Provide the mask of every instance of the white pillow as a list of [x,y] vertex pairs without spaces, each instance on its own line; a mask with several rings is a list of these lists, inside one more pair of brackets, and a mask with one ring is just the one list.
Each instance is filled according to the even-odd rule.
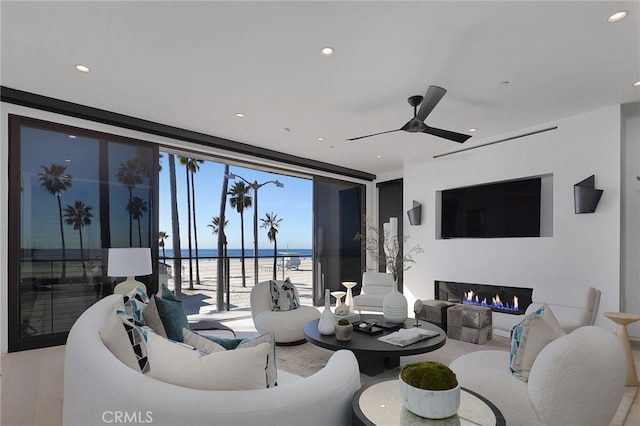
[[151,333],[148,336],[147,349],[149,361],[151,368],[150,376],[168,383],[195,389],[210,390],[239,390],[262,389],[266,388],[266,382],[265,371],[269,347],[266,342],[250,348],[242,348],[231,351],[224,351],[203,355],[198,351],[189,346],[169,340]]
[[512,329],[511,336],[510,361],[510,368],[513,375],[524,381],[528,381],[529,374],[532,367],[537,356],[543,348],[553,340],[566,334],[558,322],[548,305],[543,304],[539,309],[526,316],[521,322]]
[[[243,339],[235,349],[256,346],[263,343],[269,344],[269,351],[266,370],[267,387],[277,386],[276,346],[274,333],[268,333],[252,339]],[[237,341],[238,339],[209,338],[200,335],[185,328],[183,331],[183,342],[195,348],[208,354],[227,350],[225,347],[215,342],[215,340],[228,340]]]

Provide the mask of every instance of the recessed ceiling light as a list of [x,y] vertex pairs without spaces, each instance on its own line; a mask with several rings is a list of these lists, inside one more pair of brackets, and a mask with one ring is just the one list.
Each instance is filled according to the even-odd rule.
[[608,17],[607,22],[611,23],[615,23],[620,21],[625,18],[628,14],[628,11],[623,10],[615,13]]
[[84,73],[88,73],[91,71],[89,67],[79,64],[77,65],[75,65],[76,70],[77,70]]
[[471,128],[470,127],[469,132],[473,132],[477,131],[477,128]]
[[75,139],[77,138],[76,135],[70,134],[69,133],[68,138]]
[[334,49],[330,47],[324,47],[321,49],[321,53],[326,56],[330,56],[334,53]]
[[382,159],[382,155],[377,155],[376,158],[380,159],[381,157]]
[[505,87],[509,85],[511,83],[508,81],[503,81],[499,83],[499,86]]
[[317,140],[320,141],[324,141],[324,138],[322,137],[318,137]]
[[234,115],[237,117],[242,117],[246,116],[242,113],[239,112]]
[[633,84],[633,87],[640,87],[640,81],[636,82]]

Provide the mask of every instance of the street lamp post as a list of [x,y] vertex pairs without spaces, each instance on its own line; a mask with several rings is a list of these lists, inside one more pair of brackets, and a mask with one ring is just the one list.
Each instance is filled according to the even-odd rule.
[[253,189],[254,197],[254,215],[253,219],[254,249],[254,285],[258,284],[258,189],[267,184],[272,183],[281,189],[285,185],[277,180],[273,181],[267,181],[259,184],[257,181],[251,182],[240,176],[235,174],[229,173],[227,176],[230,180],[239,179],[245,182],[249,187]]

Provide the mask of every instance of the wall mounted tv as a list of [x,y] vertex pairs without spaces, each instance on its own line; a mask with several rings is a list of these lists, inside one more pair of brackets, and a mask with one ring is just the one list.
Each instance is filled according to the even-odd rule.
[[498,238],[521,237],[541,237],[541,205],[542,177],[529,178],[458,188],[440,191],[440,235],[442,239],[453,238]]

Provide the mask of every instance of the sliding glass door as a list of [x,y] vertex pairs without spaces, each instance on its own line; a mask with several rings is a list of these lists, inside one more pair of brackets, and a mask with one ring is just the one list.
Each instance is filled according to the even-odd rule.
[[[157,244],[156,191],[155,187],[158,159],[158,148],[147,143],[24,117],[10,116],[9,215],[9,351],[63,344],[72,325],[82,312],[100,298],[112,293],[113,278],[107,277],[107,249],[111,247],[153,247]],[[139,278],[153,291],[151,283],[156,282],[153,275]]]
[[334,291],[345,290],[341,283],[345,281],[354,281],[359,284],[353,289],[353,294],[359,294],[365,258],[361,241],[355,239],[356,234],[362,231],[365,194],[365,186],[350,182],[320,177],[314,177],[314,304],[319,304],[323,301],[325,288]]

